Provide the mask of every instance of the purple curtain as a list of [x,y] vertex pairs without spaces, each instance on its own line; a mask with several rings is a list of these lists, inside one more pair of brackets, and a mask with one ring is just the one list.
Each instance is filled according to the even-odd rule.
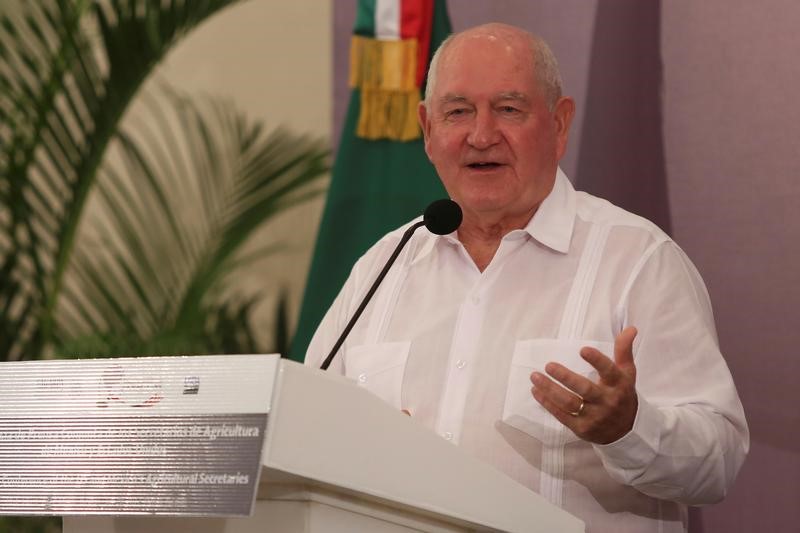
[[[492,20],[515,24],[539,34],[550,43],[560,63],[567,93],[575,97],[578,107],[568,153],[561,165],[578,186],[653,220],[672,235],[694,261],[708,285],[715,312],[721,346],[737,384],[751,428],[751,452],[735,486],[723,503],[691,511],[692,533],[772,531],[796,531],[800,520],[800,414],[795,393],[800,373],[798,306],[800,295],[800,174],[797,139],[800,135],[800,110],[795,93],[800,67],[796,51],[800,49],[800,4],[791,0],[672,0],[668,2],[632,0],[494,0],[490,2],[447,0],[454,31]],[[334,2],[334,136],[338,136],[346,103],[348,39],[354,18],[355,0]]]

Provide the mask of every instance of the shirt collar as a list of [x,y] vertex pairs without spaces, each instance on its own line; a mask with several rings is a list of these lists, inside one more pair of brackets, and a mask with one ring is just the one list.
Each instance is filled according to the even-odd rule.
[[553,188],[549,195],[545,198],[525,228],[532,238],[552,249],[561,253],[568,253],[575,221],[576,209],[576,194],[574,188],[565,174],[559,166]]
[[[558,167],[553,188],[549,195],[544,199],[534,215],[523,230],[540,243],[560,253],[568,253],[573,231],[576,212],[576,203],[575,190],[564,172]],[[427,239],[420,248],[413,261],[417,262],[429,254],[436,242],[443,241],[458,245],[457,230],[449,234],[441,236],[430,234],[426,235]]]

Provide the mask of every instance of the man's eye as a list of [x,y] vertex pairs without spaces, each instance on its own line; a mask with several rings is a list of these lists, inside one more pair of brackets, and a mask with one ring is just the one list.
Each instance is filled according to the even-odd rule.
[[515,114],[520,112],[520,110],[512,106],[500,106],[500,111],[505,114]]
[[445,116],[448,118],[457,118],[466,114],[469,111],[465,108],[454,108],[456,109],[452,109],[445,112]]

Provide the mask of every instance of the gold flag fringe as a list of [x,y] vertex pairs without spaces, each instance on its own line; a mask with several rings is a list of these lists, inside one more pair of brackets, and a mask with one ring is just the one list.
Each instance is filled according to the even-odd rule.
[[361,102],[356,136],[372,140],[386,138],[393,140],[409,141],[419,137],[420,133],[416,118],[417,108],[420,101],[420,91],[416,84],[417,58],[417,43],[416,39],[387,41],[368,38],[356,35],[351,39],[350,60],[350,87],[361,89]]

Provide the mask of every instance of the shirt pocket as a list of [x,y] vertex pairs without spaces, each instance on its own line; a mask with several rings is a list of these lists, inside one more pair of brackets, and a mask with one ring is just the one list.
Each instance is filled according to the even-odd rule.
[[613,342],[580,339],[574,340],[550,339],[531,339],[517,342],[513,353],[502,417],[503,422],[530,435],[546,444],[552,444],[555,438],[565,443],[579,439],[572,432],[568,430],[533,398],[531,391],[532,385],[530,378],[531,372],[538,371],[546,375],[544,368],[548,362],[557,362],[593,381],[597,381],[599,376],[596,370],[579,356],[580,349],[585,346],[592,346],[608,356],[613,356]]
[[401,396],[403,379],[411,342],[409,341],[354,346],[347,349],[345,356],[345,375],[356,383],[397,408],[401,409]]

